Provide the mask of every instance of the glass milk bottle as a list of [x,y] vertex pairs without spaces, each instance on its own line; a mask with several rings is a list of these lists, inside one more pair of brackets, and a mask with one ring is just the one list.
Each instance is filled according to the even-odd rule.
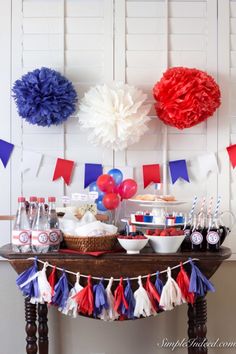
[[220,248],[221,240],[221,233],[220,228],[218,224],[218,220],[215,218],[214,217],[214,221],[211,215],[209,218],[209,225],[207,234],[206,238],[207,244],[207,250],[211,252],[218,252]]
[[45,198],[38,198],[38,207],[36,216],[33,224],[32,233],[32,248],[33,252],[38,253],[47,253],[49,250],[50,245],[49,234],[48,229],[49,231],[48,219],[44,204],[45,202]]
[[204,247],[204,235],[205,223],[205,219],[204,215],[200,214],[197,219],[196,215],[194,218],[193,229],[191,235],[191,249],[194,251],[202,251]]
[[55,207],[56,202],[56,198],[54,197],[49,197],[48,200],[48,219],[49,231],[50,251],[58,251],[58,250],[60,246],[61,237],[61,233],[59,227],[59,222],[58,217],[56,211],[56,205]]
[[28,218],[26,211],[25,202],[25,198],[23,197],[19,197],[18,200],[18,207],[15,221],[12,233],[12,247],[14,252],[19,252],[23,253],[28,252],[31,250],[31,233],[30,226]]

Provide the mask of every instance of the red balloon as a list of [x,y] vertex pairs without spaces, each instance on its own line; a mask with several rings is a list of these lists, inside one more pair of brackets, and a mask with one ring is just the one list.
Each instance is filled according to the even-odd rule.
[[117,208],[120,202],[120,199],[118,195],[114,193],[107,193],[103,198],[103,204],[107,209],[112,210]]
[[137,184],[135,180],[131,179],[126,179],[120,184],[119,189],[119,193],[121,197],[121,200],[126,199],[132,198],[136,193],[137,191]]
[[107,174],[102,174],[104,175],[99,176],[96,183],[97,183],[98,188],[103,192],[109,193],[114,191],[115,183],[114,179],[111,176]]

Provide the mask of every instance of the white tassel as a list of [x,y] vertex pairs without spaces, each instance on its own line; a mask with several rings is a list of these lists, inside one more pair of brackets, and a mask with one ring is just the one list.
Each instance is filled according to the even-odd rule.
[[134,312],[134,316],[138,318],[141,316],[146,317],[157,314],[156,313],[156,312],[153,308],[151,302],[145,289],[142,284],[141,276],[139,276],[138,281],[139,287],[134,293],[134,297],[136,302]]
[[76,281],[74,286],[70,291],[69,296],[67,300],[66,304],[64,308],[62,308],[57,309],[63,313],[63,314],[71,316],[75,318],[78,316],[78,305],[74,298],[73,297],[84,288],[80,284],[80,273],[77,273],[76,277]]
[[41,271],[37,272],[38,283],[38,287],[39,293],[38,297],[34,297],[30,299],[30,301],[32,304],[41,303],[39,304],[49,303],[51,302],[51,298],[52,296],[51,291],[51,287],[47,279],[46,270],[48,266],[48,264],[49,263],[45,262],[43,267]]
[[106,288],[107,300],[109,306],[108,309],[103,309],[101,313],[98,317],[102,320],[107,321],[113,321],[119,318],[119,313],[115,311],[114,306],[114,297],[112,293],[111,289],[113,282],[113,278],[111,277],[108,284]]
[[171,310],[176,306],[181,304],[182,302],[182,298],[181,291],[178,285],[171,275],[171,268],[169,267],[168,266],[167,273],[168,278],[166,283],[164,286],[162,291],[159,305],[165,310]]

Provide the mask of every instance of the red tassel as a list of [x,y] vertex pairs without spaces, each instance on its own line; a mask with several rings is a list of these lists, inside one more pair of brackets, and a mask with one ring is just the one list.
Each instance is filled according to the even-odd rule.
[[148,296],[152,305],[153,309],[156,311],[158,311],[158,305],[160,301],[160,296],[157,291],[155,287],[152,283],[150,279],[150,274],[149,274],[146,281],[145,288],[148,294]]
[[48,281],[51,287],[51,295],[53,298],[54,294],[54,291],[56,279],[56,268],[54,265],[53,269],[48,278]]
[[182,297],[189,303],[193,304],[195,299],[194,293],[193,292],[189,292],[189,287],[190,281],[188,276],[185,270],[184,270],[182,262],[180,264],[180,270],[176,279],[176,281],[181,291]]
[[122,315],[122,305],[124,305],[125,309],[128,310],[128,306],[129,307],[124,295],[123,279],[121,276],[119,284],[114,293],[114,308],[118,313]]
[[73,298],[73,300],[74,298],[78,305],[78,312],[85,314],[92,315],[94,307],[94,300],[92,287],[91,280],[91,276],[89,276],[88,279],[87,286],[85,287],[74,296]]

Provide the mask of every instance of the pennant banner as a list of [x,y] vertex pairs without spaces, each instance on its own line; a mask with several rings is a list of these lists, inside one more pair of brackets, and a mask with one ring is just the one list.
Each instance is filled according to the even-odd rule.
[[236,164],[236,144],[229,146],[226,148],[231,162],[233,168],[235,168]]
[[172,181],[172,185],[173,184],[180,178],[184,179],[185,181],[189,182],[189,179],[187,167],[186,160],[178,160],[174,161],[170,161],[169,164],[170,172]]
[[21,171],[24,173],[28,172],[31,176],[36,177],[38,173],[42,159],[42,154],[35,152],[27,151],[23,151],[23,158],[22,167]]
[[67,185],[71,184],[70,183],[72,173],[74,165],[74,161],[61,159],[62,158],[58,158],[56,164],[53,177],[53,181],[57,180],[58,178],[62,177]]
[[85,166],[84,184],[84,188],[87,188],[92,182],[96,182],[97,178],[103,173],[103,168],[101,164],[92,164],[86,163]]
[[143,165],[143,173],[144,189],[152,183],[161,183],[160,172],[160,165],[158,164],[152,164],[150,165]]
[[198,171],[201,178],[206,178],[209,172],[214,172],[218,173],[218,165],[216,157],[214,153],[209,153],[207,154],[201,155],[197,157],[198,165]]
[[8,142],[1,139],[0,140],[0,158],[5,168],[6,168],[7,165],[9,160],[14,147],[14,145]]

